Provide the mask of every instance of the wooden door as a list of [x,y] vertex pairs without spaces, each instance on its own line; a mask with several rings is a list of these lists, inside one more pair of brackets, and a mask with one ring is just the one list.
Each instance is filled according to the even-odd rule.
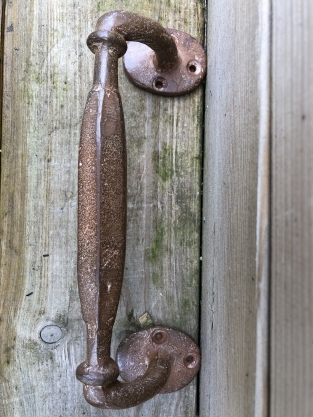
[[[122,9],[153,18],[166,27],[184,30],[203,43],[204,39],[204,11],[202,3],[176,0],[153,2],[144,0],[118,1],[67,0],[45,1],[28,0],[16,2],[2,0],[3,109],[2,166],[1,178],[2,232],[1,298],[0,309],[1,348],[0,389],[2,415],[9,417],[88,416],[195,416],[197,411],[197,379],[182,391],[168,395],[158,396],[147,403],[126,411],[104,411],[89,406],[82,396],[82,384],[75,380],[76,367],[85,357],[85,332],[81,314],[76,282],[77,234],[77,164],[81,119],[86,100],[92,81],[94,58],[86,45],[86,38],[93,31],[97,19],[105,12]],[[155,96],[132,86],[121,69],[119,79],[125,117],[128,153],[128,209],[127,254],[124,284],[113,339],[113,355],[119,343],[128,333],[150,324],[150,320],[184,330],[197,340],[199,335],[200,226],[203,93],[201,88],[189,95],[173,99]]]
[[[157,2],[141,0],[94,1],[90,0],[22,1],[2,0],[0,77],[2,142],[1,156],[0,399],[2,415],[6,417],[86,416],[265,417],[313,417],[312,322],[313,223],[312,219],[313,103],[313,7],[310,0],[245,0],[197,1],[161,0]],[[75,369],[85,356],[85,336],[76,284],[77,160],[81,118],[93,71],[93,57],[84,43],[101,13],[123,8],[153,18],[165,26],[183,30],[207,45],[208,69],[205,93],[200,89],[189,95],[177,98],[157,97],[131,86],[121,70],[119,76],[126,123],[128,154],[128,209],[127,254],[124,285],[114,333],[113,351],[127,334],[154,321],[184,330],[201,343],[202,363],[199,387],[196,381],[177,393],[158,396],[144,404],[126,411],[96,410],[83,400],[81,384],[75,379]]]

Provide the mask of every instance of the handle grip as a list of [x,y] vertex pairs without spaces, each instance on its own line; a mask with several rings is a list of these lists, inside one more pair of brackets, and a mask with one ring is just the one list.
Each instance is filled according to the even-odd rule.
[[[85,384],[84,393],[88,402],[97,407],[106,408],[127,408],[138,404],[150,398],[159,392],[173,390],[173,343],[167,348],[170,338],[177,340],[178,345],[185,344],[189,362],[182,358],[181,365],[187,373],[184,384],[188,383],[198,371],[200,359],[198,349],[192,340],[185,334],[161,327],[137,333],[142,345],[146,345],[147,365],[139,371],[124,370],[124,379],[130,382],[122,383],[117,380],[120,368],[125,368],[123,364],[137,342],[126,340],[126,346],[122,342],[119,366],[110,356],[112,330],[117,311],[124,271],[126,236],[126,197],[127,189],[126,176],[126,143],[123,110],[118,88],[118,60],[127,50],[127,41],[142,42],[154,50],[151,66],[162,80],[168,74],[173,77],[180,69],[181,64],[187,60],[180,55],[174,36],[156,22],[128,12],[113,12],[104,15],[98,20],[96,31],[88,37],[87,44],[95,55],[95,65],[93,86],[88,96],[83,118],[79,154],[78,181],[78,284],[83,318],[87,328],[87,359],[77,369],[77,378]],[[193,83],[199,85],[199,74],[194,74]],[[177,381],[174,390],[179,389],[182,381]],[[202,57],[199,64],[202,72],[204,66]],[[156,89],[155,82],[150,80],[150,87]],[[176,94],[169,88],[167,93],[171,95]],[[175,93],[181,95],[182,89]]]

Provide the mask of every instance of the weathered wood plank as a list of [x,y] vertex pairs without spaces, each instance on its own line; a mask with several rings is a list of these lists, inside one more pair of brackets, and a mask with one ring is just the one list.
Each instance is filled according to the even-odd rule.
[[[2,112],[3,102],[2,98],[3,96],[3,52],[4,54],[3,47],[3,40],[4,38],[3,33],[4,27],[3,22],[4,24],[5,8],[5,4],[0,0],[0,98],[1,96],[0,105],[0,149],[1,151],[2,135],[2,116],[3,110]],[[1,153],[0,155],[0,178],[1,176]],[[1,198],[1,188],[0,190],[0,200]],[[1,186],[1,180],[0,182],[0,188]]]
[[224,1],[209,2],[207,14],[208,46],[208,69],[206,99],[203,230],[203,271],[201,341],[203,359],[200,383],[200,415],[204,417],[267,417],[267,373],[268,359],[267,355],[268,341],[268,265],[269,259],[268,247],[269,144],[269,66],[270,62],[269,41],[270,10],[268,1]]
[[312,416],[313,412],[312,386],[313,382],[313,331],[312,327],[313,307],[312,301],[313,291],[312,273],[313,269],[313,181],[313,49],[312,41],[313,33],[313,3],[308,0],[273,1],[273,67],[272,120],[273,142],[272,169],[272,266],[271,309],[271,401],[270,412],[272,417]]
[[[6,417],[28,416],[32,417],[59,416],[105,416],[173,415],[180,417],[195,416],[196,381],[179,393],[161,396],[132,410],[117,412],[103,411],[91,408],[82,397],[82,385],[75,380],[75,368],[85,357],[85,337],[77,291],[76,276],[77,159],[81,118],[93,71],[93,57],[85,45],[85,39],[93,30],[97,18],[104,12],[120,8],[152,17],[166,26],[185,30],[201,41],[203,29],[202,4],[176,0],[153,3],[145,0],[83,2],[79,0],[44,2],[36,0],[6,3],[6,26],[10,29],[5,32],[4,105],[2,193],[1,284],[0,324],[1,340],[0,399],[2,415]],[[202,96],[200,89],[188,96],[174,99],[155,97],[131,86],[121,71],[120,80],[127,129],[129,172],[129,202],[128,239],[125,282],[115,330],[114,349],[128,331],[138,328],[140,316],[147,310],[155,321],[180,328],[198,337],[198,311],[200,184]],[[40,332],[46,324],[62,329],[63,336],[57,343],[47,344],[40,339]]]

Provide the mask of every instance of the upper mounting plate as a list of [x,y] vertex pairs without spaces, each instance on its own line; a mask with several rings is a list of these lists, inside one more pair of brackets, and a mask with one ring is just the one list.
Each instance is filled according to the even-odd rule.
[[180,60],[179,64],[169,71],[160,71],[155,67],[156,60],[154,51],[145,44],[137,42],[128,42],[128,48],[123,58],[124,69],[129,79],[137,86],[153,93],[166,96],[175,96],[185,94],[197,88],[204,78],[206,71],[206,56],[203,47],[192,37],[186,33],[172,29],[167,29],[175,41],[177,47]]

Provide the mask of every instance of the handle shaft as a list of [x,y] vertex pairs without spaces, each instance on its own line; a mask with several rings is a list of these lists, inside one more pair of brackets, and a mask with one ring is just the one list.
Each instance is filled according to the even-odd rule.
[[110,349],[112,330],[117,310],[123,276],[126,234],[126,149],[123,111],[118,90],[117,65],[119,55],[126,51],[126,42],[105,32],[99,32],[91,38],[95,46],[95,67],[93,87],[89,94],[84,114],[79,154],[78,185],[78,281],[83,317],[87,327],[87,359],[84,367],[99,378],[98,371],[111,364],[113,377],[117,377],[117,368],[110,359]]

